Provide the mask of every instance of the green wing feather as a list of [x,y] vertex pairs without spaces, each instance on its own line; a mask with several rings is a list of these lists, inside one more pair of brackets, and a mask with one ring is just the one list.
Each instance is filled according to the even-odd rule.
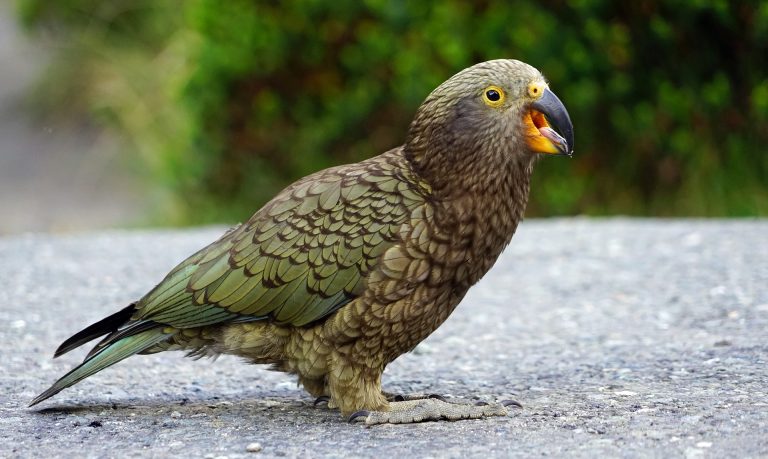
[[282,192],[248,221],[183,262],[137,304],[138,311],[133,318],[139,320],[149,320],[179,328],[197,327],[219,323],[269,317],[278,322],[300,326],[319,320],[362,293],[366,277],[385,250],[393,245],[400,225],[408,218],[412,210],[423,203],[423,190],[409,176],[400,156],[391,152],[365,162],[326,170],[299,181]]

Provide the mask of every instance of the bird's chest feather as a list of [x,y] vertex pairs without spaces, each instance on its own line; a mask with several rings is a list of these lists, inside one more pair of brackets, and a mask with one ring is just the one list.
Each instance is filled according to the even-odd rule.
[[516,227],[516,220],[510,216],[508,208],[498,209],[486,208],[488,215],[479,215],[471,202],[453,202],[450,206],[427,204],[415,210],[409,220],[403,224],[400,233],[401,241],[384,254],[378,268],[371,275],[367,283],[367,294],[356,301],[338,315],[337,321],[355,324],[353,338],[366,351],[375,349],[387,362],[413,348],[442,324],[459,303],[470,287],[488,271],[510,239]]
[[473,285],[490,269],[511,239],[521,215],[515,214],[515,207],[500,199],[482,199],[477,196],[465,196],[435,206],[431,223],[432,242],[426,247],[425,254],[433,268],[430,280],[433,285],[448,285],[462,296]]

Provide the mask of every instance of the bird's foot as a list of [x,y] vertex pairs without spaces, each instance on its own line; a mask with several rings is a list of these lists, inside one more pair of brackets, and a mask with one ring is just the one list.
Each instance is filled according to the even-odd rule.
[[425,398],[389,402],[389,411],[359,411],[349,416],[349,423],[360,422],[368,425],[372,425],[388,423],[392,424],[411,423],[427,421],[477,419],[493,416],[505,416],[509,414],[509,407],[523,407],[519,402],[512,400],[505,400],[499,403],[456,401],[449,401],[439,398]]

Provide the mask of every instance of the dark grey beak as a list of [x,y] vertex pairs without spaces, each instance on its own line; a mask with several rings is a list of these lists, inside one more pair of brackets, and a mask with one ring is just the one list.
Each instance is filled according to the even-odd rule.
[[552,137],[547,136],[557,147],[560,151],[562,155],[572,156],[574,145],[574,137],[573,126],[568,113],[565,107],[558,97],[547,87],[540,98],[531,104],[531,107],[543,114],[555,132],[548,132]]

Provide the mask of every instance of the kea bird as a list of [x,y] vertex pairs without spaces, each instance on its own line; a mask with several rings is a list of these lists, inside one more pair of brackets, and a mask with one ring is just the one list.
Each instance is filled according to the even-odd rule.
[[573,154],[573,128],[567,111],[538,70],[517,60],[492,60],[464,69],[437,87],[417,110],[403,145],[370,159],[313,173],[288,186],[244,223],[226,232],[221,238],[184,260],[144,297],[68,338],[55,352],[56,357],[102,336],[83,362],[30,402],[32,406],[89,376],[132,355],[180,349],[195,357],[231,354],[295,375],[307,392],[353,420],[368,424],[465,419],[507,414],[508,402],[477,405],[436,396],[392,395],[382,391],[381,378],[386,365],[411,350],[444,322],[468,291],[489,270],[512,237],[527,205],[532,168],[539,156]]

